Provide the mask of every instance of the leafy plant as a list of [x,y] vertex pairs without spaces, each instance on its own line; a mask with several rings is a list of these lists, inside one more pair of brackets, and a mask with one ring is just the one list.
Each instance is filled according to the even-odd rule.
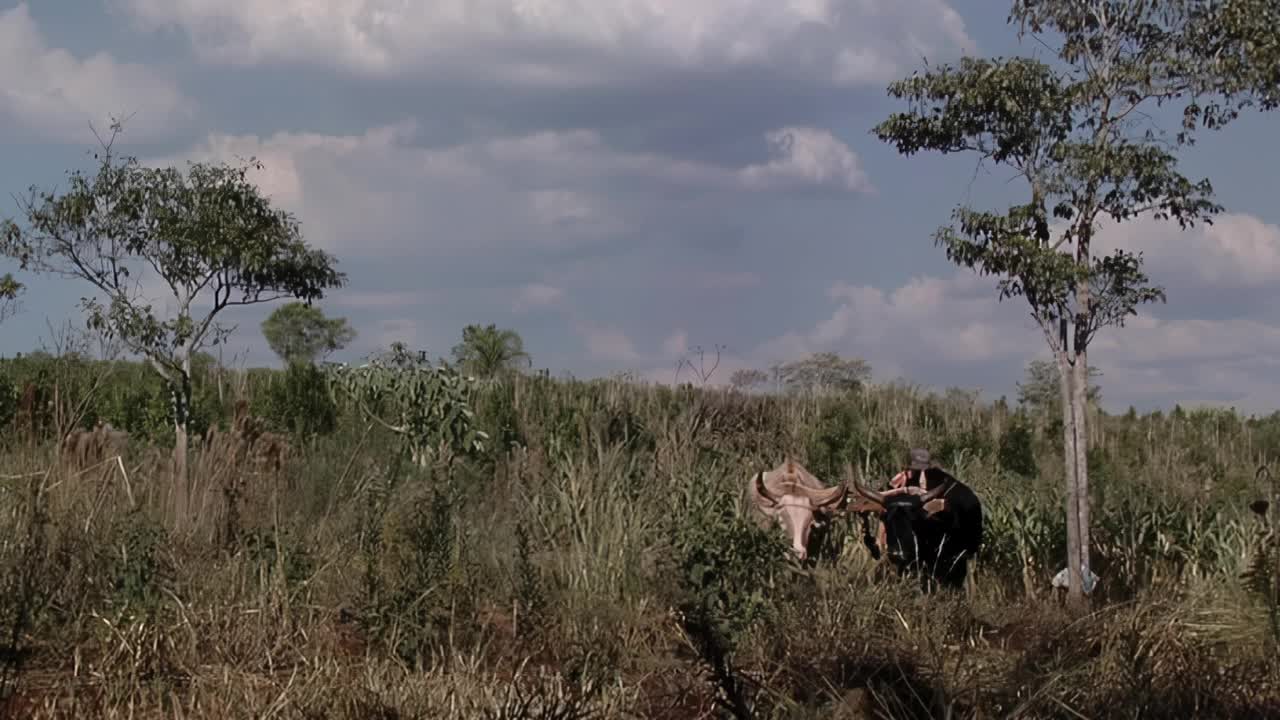
[[772,371],[785,388],[791,391],[810,393],[841,393],[860,389],[871,377],[871,368],[868,362],[859,358],[845,359],[832,352],[818,352],[806,358],[775,366]]
[[543,633],[543,625],[546,621],[549,608],[544,584],[538,566],[533,562],[529,534],[522,522],[516,525],[516,556],[513,600],[518,611],[516,631],[517,638],[526,637],[537,640]]
[[247,533],[242,540],[248,568],[252,571],[256,581],[268,577],[274,572],[280,572],[285,586],[291,589],[298,586],[311,576],[315,569],[314,559],[303,543],[296,538],[287,530],[278,530],[267,528],[260,528]]
[[456,457],[482,453],[488,435],[476,425],[471,403],[475,382],[446,365],[432,366],[422,358],[414,358],[402,346],[393,346],[389,354],[358,367],[330,366],[327,370],[332,389],[355,403],[367,420],[402,438],[409,448],[413,462],[424,467],[435,461],[449,467]]
[[264,418],[276,426],[302,437],[329,434],[336,428],[338,409],[330,389],[328,376],[313,364],[291,363],[277,381],[272,383],[262,395],[265,407],[260,411]]
[[688,489],[681,497],[682,505],[674,514],[678,519],[672,533],[682,599],[679,604],[682,625],[718,691],[717,703],[738,719],[752,718],[749,689],[734,668],[734,652],[747,633],[768,619],[774,608],[770,600],[776,575],[785,569],[786,549],[775,534],[742,520],[733,509],[732,497],[719,493],[708,485],[699,485]]
[[1036,477],[1038,470],[1034,454],[1032,431],[1021,417],[1015,417],[1009,425],[1002,432],[999,441],[997,454],[1000,467],[1005,470],[1029,479]]
[[493,378],[507,373],[520,366],[528,366],[531,361],[529,354],[524,350],[523,338],[515,331],[510,329],[498,329],[494,323],[486,326],[468,325],[463,329],[462,342],[455,346],[452,351],[455,360],[463,372],[485,379]]
[[[1253,551],[1247,567],[1241,576],[1247,588],[1259,598],[1265,608],[1276,647],[1280,650],[1280,524],[1275,519],[1276,515],[1272,511],[1272,502],[1280,498],[1280,494],[1273,486],[1271,494],[1273,499],[1260,499],[1250,503],[1250,510],[1259,518],[1261,525],[1254,543]],[[1271,473],[1265,465],[1257,470],[1258,478]]]
[[146,516],[139,507],[117,520],[116,533],[118,542],[114,548],[114,593],[127,606],[135,606],[149,612],[154,610],[160,593],[164,570],[159,554],[167,537],[163,528]]
[[277,307],[261,324],[262,333],[274,353],[288,366],[297,363],[310,364],[334,351],[343,348],[356,337],[356,332],[345,318],[327,318],[320,309],[307,303],[294,301]]
[[19,298],[25,290],[24,285],[13,277],[11,273],[5,273],[0,279],[0,321],[5,320],[16,312]]

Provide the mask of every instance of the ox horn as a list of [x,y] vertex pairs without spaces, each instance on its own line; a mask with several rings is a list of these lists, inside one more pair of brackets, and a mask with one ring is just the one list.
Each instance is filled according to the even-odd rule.
[[851,462],[847,466],[847,474],[849,482],[856,492],[866,498],[881,505],[885,504],[885,495],[879,492],[863,487],[857,478],[857,474]]
[[826,488],[815,488],[803,485],[795,485],[795,492],[805,496],[816,503],[816,507],[825,508],[840,504],[847,495],[847,487],[844,483]]
[[775,506],[778,502],[777,498],[771,495],[767,489],[764,482],[764,471],[760,471],[755,477],[754,488],[757,495]]

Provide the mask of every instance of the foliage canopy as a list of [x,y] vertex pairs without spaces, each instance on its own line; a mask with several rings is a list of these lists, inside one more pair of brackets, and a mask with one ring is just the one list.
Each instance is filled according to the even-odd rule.
[[[292,297],[310,301],[345,283],[345,275],[335,269],[336,259],[305,244],[297,222],[288,212],[276,209],[248,177],[249,170],[263,167],[255,159],[238,166],[191,162],[186,173],[174,167],[144,167],[132,156],[116,162],[110,147],[121,127],[116,123],[111,140],[94,157],[100,161],[96,174],[72,171],[65,192],[32,190],[23,207],[25,223],[6,222],[1,250],[27,268],[87,281],[100,296],[81,299],[91,326],[119,338],[130,350],[146,357],[167,380],[177,384],[186,373],[188,358],[202,347],[217,345],[229,331],[215,320],[224,309]],[[177,304],[171,317],[158,312],[151,292],[167,292]]]
[[345,318],[327,318],[320,309],[303,302],[294,301],[277,307],[261,325],[262,332],[273,352],[287,364],[302,363],[314,363],[317,359],[342,348],[355,338],[356,333]]

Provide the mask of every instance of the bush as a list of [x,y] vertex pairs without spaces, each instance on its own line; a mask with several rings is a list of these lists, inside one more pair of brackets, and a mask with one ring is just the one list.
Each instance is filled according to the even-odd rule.
[[1006,471],[1029,479],[1037,476],[1038,470],[1034,455],[1032,431],[1024,417],[1019,416],[1006,426],[999,439],[997,460],[1000,468]]
[[281,375],[268,385],[260,406],[253,408],[255,413],[266,419],[271,426],[280,431],[285,431],[304,438],[333,433],[337,422],[337,407],[328,387],[327,379],[322,371],[310,363],[291,363]]

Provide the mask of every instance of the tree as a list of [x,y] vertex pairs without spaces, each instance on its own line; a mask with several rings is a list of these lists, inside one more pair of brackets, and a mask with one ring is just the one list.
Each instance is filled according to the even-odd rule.
[[858,389],[870,379],[871,372],[870,365],[862,359],[845,359],[832,352],[819,352],[801,360],[774,366],[773,371],[783,386],[790,391],[801,392],[840,392]]
[[[889,95],[908,102],[909,110],[893,114],[873,131],[905,156],[925,149],[942,153],[969,152],[1012,171],[1028,192],[1028,200],[1000,212],[960,206],[935,238],[952,262],[998,278],[999,299],[1024,296],[1053,353],[1060,374],[1066,463],[1069,596],[1076,604],[1083,600],[1081,578],[1089,563],[1089,513],[1085,415],[1089,342],[1102,327],[1122,324],[1141,304],[1166,299],[1162,288],[1148,282],[1140,256],[1122,250],[1095,258],[1092,245],[1100,218],[1107,217],[1121,223],[1146,214],[1157,220],[1176,219],[1184,229],[1219,212],[1208,180],[1193,182],[1178,172],[1175,147],[1191,143],[1198,128],[1222,128],[1250,104],[1273,110],[1280,98],[1280,50],[1272,34],[1280,12],[1273,0],[1014,0],[1008,21],[1057,54],[1054,66],[1031,58],[962,59],[957,66],[942,66],[890,84]],[[1182,128],[1172,139],[1158,127],[1149,109],[1169,106],[1182,110]]]
[[480,378],[492,378],[506,373],[521,365],[527,366],[531,364],[530,356],[524,349],[522,337],[515,331],[508,329],[499,329],[493,324],[482,326],[472,324],[464,327],[462,341],[451,350],[455,360],[464,372]]
[[736,370],[730,374],[729,381],[731,387],[738,390],[748,390],[758,387],[767,383],[769,379],[769,375],[763,371],[758,369],[745,368]]
[[[90,327],[119,339],[128,350],[144,357],[170,388],[174,428],[175,507],[181,524],[187,511],[187,451],[193,356],[204,347],[217,345],[231,330],[215,321],[224,309],[292,297],[307,300],[321,298],[324,289],[343,285],[346,276],[333,269],[337,261],[303,242],[297,221],[287,212],[276,210],[247,177],[249,168],[262,168],[254,159],[242,165],[190,163],[186,174],[175,168],[143,168],[133,156],[117,161],[111,148],[122,127],[115,121],[110,137],[94,157],[100,162],[94,175],[71,171],[66,192],[42,191],[34,187],[22,206],[25,223],[8,222],[3,230],[0,251],[20,261],[21,267],[83,280],[101,296],[81,299]],[[161,316],[143,290],[143,277],[150,271],[177,304],[170,317]]]
[[18,299],[25,289],[22,283],[18,282],[9,272],[0,277],[0,321],[5,320],[16,312]]
[[[1062,410],[1060,389],[1061,385],[1060,371],[1056,362],[1037,359],[1028,363],[1025,380],[1018,384],[1018,403],[1043,416],[1061,415]],[[1100,402],[1101,388],[1091,381],[1100,374],[1096,367],[1089,366],[1088,376],[1091,380],[1087,390],[1086,401],[1094,407]]]
[[320,309],[303,302],[294,301],[277,307],[261,325],[262,332],[272,351],[288,365],[298,363],[313,364],[317,358],[345,347],[357,334],[345,318],[327,318]]

